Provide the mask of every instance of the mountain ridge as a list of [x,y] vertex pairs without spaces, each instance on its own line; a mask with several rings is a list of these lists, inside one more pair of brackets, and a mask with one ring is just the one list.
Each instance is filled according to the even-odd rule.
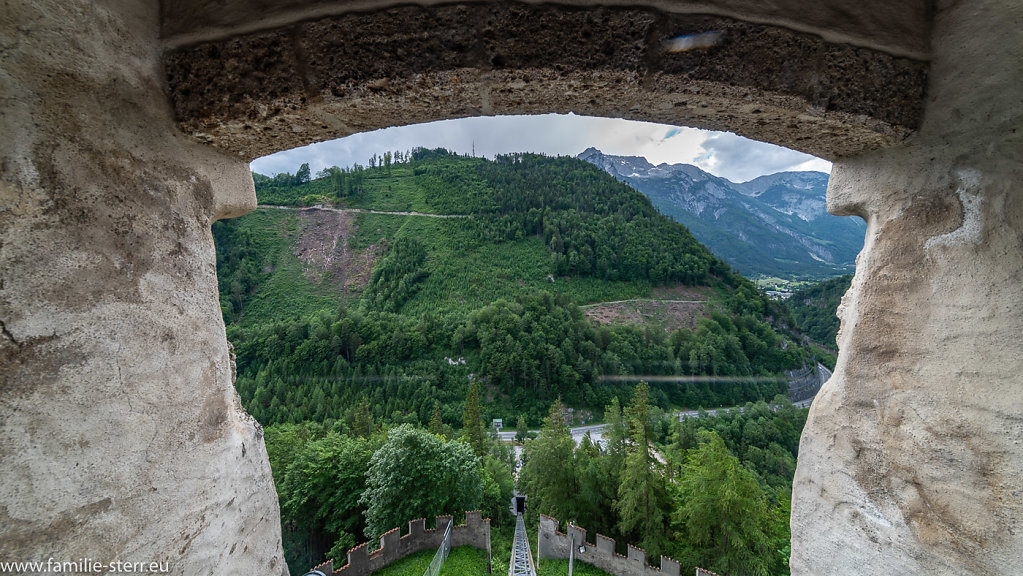
[[773,276],[826,278],[851,272],[863,243],[865,224],[861,219],[837,217],[827,213],[825,198],[828,175],[818,172],[782,172],[758,177],[743,183],[736,183],[708,173],[693,165],[661,163],[655,166],[643,157],[608,155],[591,146],[575,157],[594,165],[646,195],[658,210],[687,227],[699,241],[743,274]]

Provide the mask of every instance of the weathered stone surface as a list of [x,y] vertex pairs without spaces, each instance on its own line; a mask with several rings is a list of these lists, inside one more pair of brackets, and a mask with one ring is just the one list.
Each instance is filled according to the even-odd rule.
[[[508,3],[366,11],[392,3],[295,0],[163,2],[164,31],[177,49],[162,67],[156,4],[116,0],[43,0],[4,3],[0,29],[0,461],[0,555],[4,559],[166,560],[177,574],[276,574],[282,572],[278,511],[259,429],[238,407],[217,300],[210,222],[251,209],[255,198],[242,159],[311,141],[394,124],[481,114],[573,111],[725,129],[841,159],[836,166],[828,201],[834,210],[866,216],[870,228],[859,271],[844,304],[839,367],[813,408],[804,436],[793,501],[793,574],[1018,574],[1023,572],[1023,416],[1023,289],[1023,106],[1023,6],[1017,0],[938,1],[930,82],[921,126],[918,122],[924,75],[928,53],[931,3],[874,0],[663,2],[650,9],[527,6]],[[665,38],[710,28],[727,31],[715,53],[655,51]],[[226,157],[177,133],[164,82],[168,77],[177,115],[191,135],[233,153]],[[745,23],[729,19],[748,9]]]
[[166,562],[173,574],[280,574],[286,571],[281,554],[279,512],[259,425],[243,412],[233,387],[226,339],[219,310],[210,223],[216,218],[251,211],[255,199],[246,164],[189,141],[177,132],[163,89],[156,4],[130,1],[53,0],[4,4],[0,26],[0,242],[0,560]]
[[1023,573],[1023,223],[1023,70],[1017,64],[1023,60],[1023,5],[1011,0],[987,0],[967,4],[943,3],[937,16],[929,100],[922,129],[906,145],[836,163],[828,193],[830,210],[861,215],[868,220],[867,240],[851,290],[844,298],[839,343],[842,351],[835,374],[815,400],[802,439],[792,507],[793,575],[925,574],[930,575],[1006,575]]
[[[674,14],[707,14],[778,26],[820,36],[831,42],[846,43],[917,59],[926,59],[929,54],[929,37],[933,9],[931,0],[904,0],[896,3],[886,0],[833,0],[826,2],[811,0],[633,0],[596,1],[591,0],[560,0],[557,4],[576,7],[606,6],[610,7],[651,8]],[[180,0],[162,3],[162,29],[165,40],[175,46],[226,38],[325,17],[349,13],[381,11],[408,4],[399,0]],[[447,4],[447,0],[419,0],[416,5],[431,6]],[[527,4],[546,4],[540,0],[529,0]],[[485,3],[493,0],[469,0],[474,3]]]
[[[615,117],[726,130],[830,158],[851,155],[900,142],[917,127],[922,111],[927,63],[865,48],[827,42],[816,36],[776,27],[713,16],[667,13],[649,9],[578,8],[504,3],[395,8],[371,13],[350,13],[172,50],[167,57],[167,77],[181,129],[198,139],[247,159],[314,142],[390,126],[466,116],[555,112]],[[712,45],[675,52],[667,47],[673,38],[709,32],[715,35]]]

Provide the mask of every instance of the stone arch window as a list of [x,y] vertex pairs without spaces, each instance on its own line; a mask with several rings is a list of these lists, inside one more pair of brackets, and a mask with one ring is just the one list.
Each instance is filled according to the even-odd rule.
[[[357,161],[370,175],[373,180],[384,177],[383,156],[394,154],[394,165],[404,181],[412,183],[419,172],[411,152],[418,148],[446,148],[457,155],[468,155],[478,142],[465,134],[454,142],[447,134],[467,132],[486,138],[492,133],[500,135],[515,131],[514,143],[496,143],[491,139],[480,141],[480,157],[484,154],[483,142],[492,157],[502,153],[516,154],[530,146],[548,145],[543,139],[555,138],[554,133],[576,131],[581,135],[571,140],[574,144],[557,144],[558,150],[579,153],[579,158],[608,170],[614,178],[643,190],[642,185],[627,177],[634,169],[652,175],[665,172],[654,169],[654,165],[666,161],[673,164],[683,164],[683,158],[657,150],[659,158],[650,163],[640,157],[628,170],[617,164],[617,170],[608,167],[619,161],[589,146],[593,143],[602,147],[621,140],[662,139],[666,142],[669,136],[678,139],[670,142],[690,141],[680,146],[691,153],[699,148],[698,142],[707,137],[707,132],[654,124],[587,117],[543,115],[527,116],[479,117],[392,128],[317,144],[259,159],[251,164],[254,172],[272,176],[277,172],[294,171],[298,165],[307,161],[312,162],[312,174],[330,168],[350,170]],[[338,174],[335,180],[316,185],[315,189],[300,193],[312,195],[299,197],[288,191],[281,195],[272,180],[264,181],[260,201],[264,230],[272,231],[281,226],[279,216],[298,224],[299,235],[295,240],[295,261],[289,251],[269,257],[276,259],[282,256],[305,269],[305,276],[318,287],[295,287],[296,292],[329,290],[343,292],[340,301],[352,306],[368,286],[372,269],[397,237],[393,226],[384,226],[373,232],[375,224],[367,228],[362,218],[405,220],[408,216],[449,218],[472,218],[476,210],[463,206],[453,208],[447,203],[434,204],[431,198],[415,200],[400,194],[393,196],[380,185],[371,186],[374,192],[352,191],[354,175]],[[848,224],[823,214],[823,192],[818,174],[812,181],[821,195],[810,209],[818,217],[828,218],[826,225],[838,226],[832,241],[815,245],[825,252],[802,252],[802,258],[788,254],[782,255],[769,248],[749,242],[735,230],[721,229],[718,233],[705,234],[707,228],[694,228],[690,231],[714,253],[730,264],[732,269],[752,279],[753,275],[747,268],[752,261],[795,257],[801,264],[812,264],[812,259],[829,258],[837,271],[837,264],[850,265],[862,244],[863,231],[862,222]],[[243,300],[250,300],[257,303],[248,316],[271,322],[289,320],[300,313],[294,309],[267,307],[277,293],[271,289],[244,297],[240,286],[229,290],[227,286],[239,286],[229,267],[225,275],[219,278],[225,322],[229,325],[238,322],[249,325],[243,313]],[[256,387],[252,374],[241,370],[236,384],[246,407],[265,425],[276,423],[266,419],[270,397],[263,394],[262,407],[252,401]],[[735,187],[718,180],[718,185],[727,187],[732,195],[720,210],[730,210],[734,218],[745,196],[739,183],[765,174],[743,165],[739,177],[730,172],[721,175],[730,177]],[[538,286],[539,290],[565,293],[582,305],[592,304],[573,284],[548,284],[546,280]],[[722,147],[749,146],[757,154],[768,146],[721,133],[709,133],[710,139],[726,137],[727,141]],[[666,180],[657,180],[661,186],[674,186],[689,179],[704,180],[692,171],[668,171]],[[765,224],[764,234],[756,236],[763,242],[781,246],[789,244],[789,237],[782,232],[769,231]],[[578,273],[587,276],[588,272],[570,271],[562,259],[562,273],[556,268],[542,272],[552,283],[558,275],[572,276]],[[681,304],[674,312],[680,320],[703,309],[703,304]],[[466,298],[475,306],[488,306],[499,296],[492,295],[483,300],[479,294],[460,294],[459,298]],[[661,203],[655,195],[652,199],[655,209],[665,215],[671,212],[670,204]],[[605,140],[590,136],[601,130],[618,131]],[[830,371],[813,372],[814,394],[820,385],[818,378]],[[811,157],[789,151],[792,164]],[[500,275],[514,267],[498,265],[491,273]],[[349,362],[355,362],[355,354],[350,348],[343,355]],[[393,214],[362,215],[365,210],[377,210]],[[432,275],[446,276],[444,269],[431,267]],[[443,313],[450,304],[442,302],[435,312]],[[546,243],[551,236],[541,236],[538,228],[529,234],[543,237]],[[375,158],[379,160],[380,172],[372,169]],[[419,416],[424,423],[430,416],[420,411]],[[835,250],[827,244],[842,244],[841,250]],[[263,286],[277,284],[264,277]],[[328,306],[321,304],[320,308],[336,308],[337,302]],[[457,225],[461,220],[447,220],[447,224]],[[715,241],[723,237],[730,239],[718,245]],[[331,409],[332,417],[337,417],[337,407]],[[550,249],[556,252],[560,250],[552,242]],[[707,157],[714,150],[708,144]],[[717,213],[717,207],[704,210]],[[777,217],[785,218],[780,212],[773,212]],[[770,392],[765,398],[769,399],[777,392]],[[426,241],[424,246],[433,246],[432,242]],[[715,224],[708,222],[707,227],[714,228]],[[289,267],[278,260],[278,266]],[[313,310],[302,310],[304,316]],[[557,153],[547,149],[539,152]],[[812,159],[818,163],[827,165],[818,159]],[[705,177],[714,179],[715,175],[709,174]],[[447,359],[452,365],[456,359]],[[434,219],[435,224],[444,221]],[[729,258],[738,255],[735,261]],[[262,188],[257,184],[257,192]]]
[[[501,2],[399,6],[391,0],[241,0],[132,3],[115,0],[37,0],[5,4],[1,126],[9,137],[0,142],[0,392],[4,406],[0,428],[0,551],[6,560],[92,557],[171,561],[174,573],[281,573],[280,536],[274,492],[258,426],[240,410],[231,387],[229,354],[217,307],[209,219],[250,211],[255,197],[246,185],[246,161],[274,151],[385,126],[482,114],[571,112],[726,130],[838,161],[829,192],[833,208],[868,216],[868,243],[844,308],[843,357],[806,425],[793,500],[793,574],[1020,574],[1020,442],[1021,214],[1021,32],[1018,0],[960,2],[864,0],[651,0],[615,6],[572,0],[559,5]],[[684,50],[667,50],[673,39],[700,37]]]
[[[1018,572],[1020,541],[1007,541],[983,518],[968,526],[957,519],[976,506],[991,518],[1020,517],[1020,506],[1000,504],[994,488],[975,498],[952,496],[940,489],[943,466],[929,464],[935,453],[956,454],[938,430],[972,430],[1001,448],[974,459],[952,455],[944,459],[976,486],[993,473],[977,462],[1020,462],[1019,452],[997,433],[1008,417],[981,417],[1000,402],[975,395],[967,412],[948,418],[929,408],[923,389],[936,394],[938,404],[955,402],[957,381],[938,368],[964,349],[983,349],[1008,361],[990,345],[1010,337],[1005,323],[992,320],[988,328],[958,327],[948,339],[941,335],[966,309],[989,319],[1004,315],[985,305],[951,296],[949,289],[961,265],[985,281],[965,283],[999,301],[1020,302],[1004,272],[1019,271],[1018,253],[996,272],[986,264],[1019,239],[981,224],[980,213],[1002,219],[1006,197],[1007,164],[1018,163],[1019,81],[996,55],[1008,50],[1018,61],[1023,42],[1010,23],[1017,7],[1009,0],[989,0],[968,9],[924,0],[894,4],[878,0],[757,3],[725,0],[710,2],[662,2],[655,7],[479,3],[423,8],[369,2],[361,14],[315,2],[281,3],[266,16],[275,25],[241,25],[211,13],[202,27],[189,26],[174,7],[164,6],[167,75],[180,127],[197,139],[247,159],[276,150],[384,126],[475,115],[569,112],[725,130],[831,159],[846,159],[829,192],[832,211],[861,215],[868,220],[867,268],[846,298],[842,348],[857,351],[840,362],[823,410],[842,415],[833,424],[812,414],[803,446],[812,456],[800,463],[793,509],[793,573],[858,573],[895,568],[908,572]],[[897,435],[904,403],[913,414],[930,413],[943,423],[918,444]],[[960,357],[968,371],[993,388],[1013,381],[1012,371]],[[929,308],[927,290],[957,300],[959,308]],[[848,503],[848,528],[828,524],[827,515]],[[890,317],[903,301],[915,302],[920,314]],[[915,464],[905,468],[888,454],[903,454]],[[990,464],[1002,480],[1013,465]],[[896,268],[928,271],[920,277],[893,272]],[[998,550],[982,560],[970,550]],[[897,335],[927,343],[916,348]],[[973,249],[978,258],[955,252]]]

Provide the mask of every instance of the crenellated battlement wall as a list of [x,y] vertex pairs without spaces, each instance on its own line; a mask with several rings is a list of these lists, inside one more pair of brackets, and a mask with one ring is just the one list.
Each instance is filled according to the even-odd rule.
[[[380,536],[380,547],[371,551],[368,542],[359,545],[348,552],[347,564],[335,569],[333,558],[312,569],[326,575],[365,576],[411,554],[424,550],[439,548],[446,528],[453,517],[449,515],[436,516],[435,527],[430,529],[425,528],[425,519],[417,519],[409,522],[409,533],[404,536],[400,536],[399,528],[395,528]],[[490,518],[482,518],[480,511],[466,511],[465,516],[465,524],[452,526],[451,546],[455,547],[468,545],[487,551],[489,562],[490,546]]]
[[645,564],[646,551],[628,544],[626,556],[616,553],[614,540],[600,534],[595,534],[595,543],[587,542],[585,529],[572,525],[567,526],[567,533],[559,532],[559,520],[541,514],[539,532],[539,545],[538,556],[541,562],[543,558],[558,559],[568,559],[570,547],[575,546],[575,559],[586,563],[617,576],[680,576],[680,562],[662,555],[659,568]]

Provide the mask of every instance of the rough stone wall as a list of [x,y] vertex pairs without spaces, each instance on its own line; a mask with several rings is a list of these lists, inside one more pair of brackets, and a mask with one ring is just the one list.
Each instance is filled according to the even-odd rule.
[[[346,564],[335,570],[333,566],[335,560],[331,559],[313,568],[327,574],[336,574],[346,576],[365,576],[411,554],[424,550],[439,548],[447,526],[452,520],[451,516],[436,516],[435,529],[425,529],[425,519],[418,519],[409,522],[409,533],[401,537],[397,527],[381,536],[379,548],[370,552],[368,543],[364,543],[349,551]],[[451,547],[470,546],[487,551],[489,560],[490,548],[490,519],[482,519],[480,511],[466,511],[465,516],[465,524],[452,526]]]
[[[574,556],[576,560],[589,564],[616,576],[680,576],[680,565],[678,561],[661,555],[659,568],[647,565],[645,561],[645,551],[630,544],[627,548],[627,555],[623,556],[615,552],[615,540],[596,533],[596,544],[586,542],[586,530],[577,526],[569,525],[566,533],[558,532],[559,520],[545,515],[540,516],[538,551],[538,566],[544,558],[559,559],[569,559],[570,547],[575,546]],[[584,544],[585,551],[578,550]]]
[[[633,8],[541,6],[496,2],[429,7],[411,6],[306,20],[278,28],[180,47],[167,52],[167,76],[181,128],[195,138],[247,159],[306,144],[396,125],[478,115],[569,112],[726,130],[826,157],[846,156],[900,142],[919,125],[927,63],[867,48],[827,42],[818,36],[734,19]],[[671,49],[672,38],[703,33],[712,45],[684,50]]]
[[921,131],[903,146],[840,161],[835,165],[828,194],[829,210],[860,215],[868,220],[866,245],[859,258],[856,276],[841,308],[840,356],[835,374],[816,397],[802,438],[792,504],[792,575],[926,574],[931,575],[1007,575],[1023,573],[1023,272],[1023,40],[1023,4],[1015,0],[980,0],[971,2],[938,1],[928,102]]
[[211,221],[251,209],[255,199],[245,163],[193,143],[177,132],[164,88],[157,3],[126,0],[38,0],[4,3],[0,10],[0,247],[0,560],[167,562],[172,574],[286,574],[281,550],[279,513],[260,427],[242,411],[233,386],[228,347],[218,305]]
[[[868,237],[854,284],[844,301],[840,365],[815,402],[803,438],[793,501],[793,574],[1023,574],[1023,417],[1023,345],[1023,110],[1023,5],[1017,0],[936,1],[929,86],[921,126],[886,123],[902,104],[917,110],[921,90],[906,75],[922,78],[927,65],[802,40],[777,28],[727,24],[785,47],[794,62],[807,53],[835,82],[819,83],[807,68],[783,92],[761,85],[755,75],[732,82],[700,73],[725,73],[724,61],[780,62],[755,51],[718,62],[696,54],[660,74],[649,74],[648,53],[626,48],[701,27],[649,28],[659,16],[626,16],[612,28],[612,52],[566,50],[555,66],[502,70],[500,56],[523,58],[547,37],[529,26],[539,22],[583,35],[587,29],[553,8],[541,20],[497,18],[515,31],[469,54],[490,66],[404,72],[395,81],[359,67],[402,45],[402,30],[361,36],[322,34],[320,43],[339,42],[321,55],[344,54],[345,40],[368,51],[368,61],[344,55],[356,75],[350,84],[326,66],[291,69],[290,51],[341,21],[321,19],[295,26],[276,43],[262,33],[203,46],[208,61],[229,65],[209,71],[195,54],[195,77],[165,89],[157,4],[124,0],[35,0],[0,6],[0,393],[0,555],[5,560],[96,558],[102,560],[167,561],[176,574],[276,574],[284,572],[276,499],[258,426],[243,414],[231,384],[230,362],[217,302],[211,221],[250,210],[255,200],[244,163],[179,136],[168,99],[186,107],[204,103],[179,89],[217,87],[208,80],[238,64],[245,90],[225,93],[226,114],[178,118],[195,136],[241,156],[385,125],[476,114],[575,111],[723,128],[844,159],[836,164],[829,193],[830,209],[867,218]],[[818,105],[863,80],[865,69],[876,108],[821,110]],[[446,12],[438,10],[408,25],[434,23],[425,46],[456,46],[443,33]],[[279,77],[300,79],[267,94]],[[456,11],[450,30],[469,25]],[[253,129],[274,133],[279,139],[244,134]],[[581,11],[599,25],[605,13]]]
[[[826,2],[811,0],[635,0],[560,0],[558,4],[576,7],[602,5],[614,7],[651,8],[674,14],[708,14],[773,25],[821,36],[829,41],[847,43],[923,60],[930,53],[928,44],[932,11],[932,0],[833,0]],[[179,0],[162,4],[164,40],[173,45],[182,45],[240,35],[255,31],[275,28],[301,21],[348,13],[381,11],[405,4],[399,0]],[[421,0],[415,4],[426,6],[448,4],[446,0]],[[530,0],[526,3],[543,4],[541,0]],[[473,0],[479,4],[488,0]]]

